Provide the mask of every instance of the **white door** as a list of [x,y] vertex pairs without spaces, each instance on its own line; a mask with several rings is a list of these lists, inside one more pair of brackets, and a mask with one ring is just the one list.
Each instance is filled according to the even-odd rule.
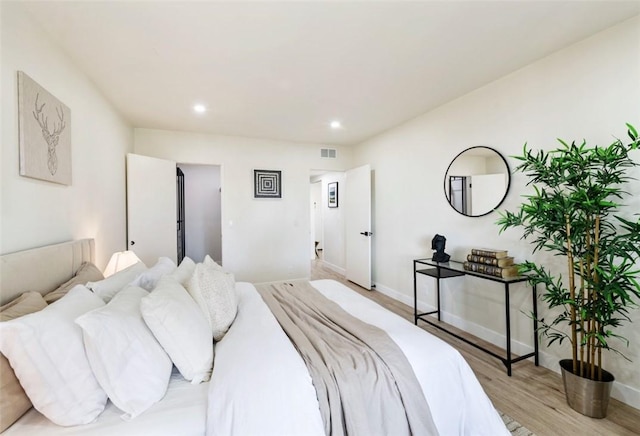
[[505,174],[487,174],[485,175],[474,175],[469,177],[471,185],[470,195],[471,199],[471,207],[469,211],[470,215],[482,215],[491,211],[499,204],[503,197],[506,187]]
[[370,164],[346,171],[345,189],[346,233],[345,241],[346,245],[346,278],[366,289],[371,290],[371,239],[372,235],[371,220],[371,173]]
[[176,162],[132,154],[127,154],[127,231],[128,237],[127,246],[149,267],[155,264],[158,258],[162,256],[168,257],[175,262],[177,258],[177,215],[176,182]]

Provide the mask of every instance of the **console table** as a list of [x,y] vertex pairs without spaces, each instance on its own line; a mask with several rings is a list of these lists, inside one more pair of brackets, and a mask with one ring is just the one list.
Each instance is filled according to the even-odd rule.
[[[417,259],[413,261],[414,267],[414,324],[418,324],[419,319],[501,360],[506,367],[508,376],[512,376],[512,364],[534,356],[535,366],[539,364],[538,350],[539,351],[537,331],[537,292],[536,285],[532,286],[534,352],[513,358],[511,352],[510,291],[510,285],[528,281],[527,277],[522,276],[506,278],[497,277],[465,270],[462,262],[453,261],[445,262],[437,262],[430,259]],[[502,356],[451,331],[439,324],[432,321],[432,315],[436,315],[440,322],[440,280],[448,278],[471,276],[500,283],[504,285],[506,328],[506,356]],[[429,276],[436,279],[437,310],[422,313],[418,313],[417,302],[417,278],[418,274]]]

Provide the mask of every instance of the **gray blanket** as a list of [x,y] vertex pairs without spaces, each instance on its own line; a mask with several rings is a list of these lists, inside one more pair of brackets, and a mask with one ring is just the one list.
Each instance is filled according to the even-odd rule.
[[429,407],[416,377],[408,361],[401,350],[385,332],[354,317],[325,297],[307,282],[298,282],[255,286],[307,365],[316,390],[326,434],[334,436],[347,435],[438,435]]

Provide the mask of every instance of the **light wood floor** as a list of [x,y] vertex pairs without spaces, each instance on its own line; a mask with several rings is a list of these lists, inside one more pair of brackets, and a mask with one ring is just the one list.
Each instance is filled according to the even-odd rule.
[[[515,364],[512,377],[507,376],[504,365],[497,359],[420,321],[420,327],[441,338],[459,350],[471,367],[496,408],[511,416],[538,436],[573,435],[595,436],[616,435],[640,435],[640,411],[616,400],[612,399],[608,409],[608,416],[604,419],[594,419],[586,417],[572,410],[566,403],[561,377],[549,369],[534,366],[533,362],[526,361]],[[344,277],[323,266],[322,261],[313,261],[311,279],[335,279],[412,322],[414,309],[377,291],[368,291],[344,279]],[[461,332],[465,337],[474,338]]]

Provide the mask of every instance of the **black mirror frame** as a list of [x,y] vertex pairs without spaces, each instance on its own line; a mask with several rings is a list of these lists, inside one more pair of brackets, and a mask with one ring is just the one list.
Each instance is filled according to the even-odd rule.
[[[499,208],[506,198],[510,189],[511,179],[511,172],[507,161],[503,155],[492,147],[484,146],[472,146],[460,152],[452,159],[445,172],[444,179],[444,190],[445,198],[450,207],[460,214],[467,217],[474,218],[485,216]],[[496,206],[492,209],[482,214],[476,215],[471,215],[461,212],[451,204],[450,192],[448,196],[447,193],[448,173],[455,160],[467,151],[478,148],[487,149],[497,154],[503,161],[507,171],[507,185],[503,196]]]

